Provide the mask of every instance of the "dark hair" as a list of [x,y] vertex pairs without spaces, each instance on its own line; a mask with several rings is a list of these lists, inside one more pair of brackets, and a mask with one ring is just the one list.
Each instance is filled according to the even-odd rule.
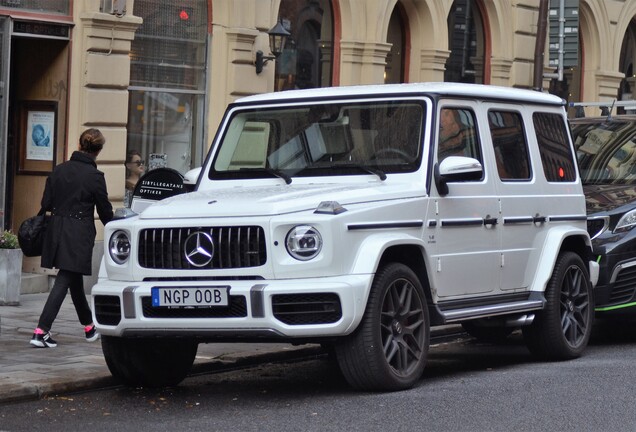
[[99,130],[94,128],[91,128],[84,131],[81,135],[79,141],[81,151],[88,153],[94,154],[101,151],[106,141],[103,135]]
[[141,154],[138,150],[132,149],[127,152],[126,159],[125,163],[129,163],[132,162],[134,156],[139,156],[141,159]]

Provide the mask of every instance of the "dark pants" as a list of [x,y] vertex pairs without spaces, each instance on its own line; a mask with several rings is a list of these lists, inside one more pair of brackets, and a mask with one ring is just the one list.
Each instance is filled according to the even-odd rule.
[[71,293],[71,297],[77,313],[80,323],[84,326],[88,325],[92,323],[92,315],[84,291],[82,274],[64,270],[59,270],[55,282],[46,302],[39,320],[38,327],[46,332],[50,331],[53,322],[57,316],[69,288]]

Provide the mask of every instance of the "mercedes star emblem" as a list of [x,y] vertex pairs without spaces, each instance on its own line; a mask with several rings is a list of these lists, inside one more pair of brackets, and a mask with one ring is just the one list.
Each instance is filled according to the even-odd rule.
[[214,255],[214,243],[210,234],[200,231],[196,231],[187,237],[184,244],[185,256],[186,260],[195,267],[202,267],[207,266],[211,262]]

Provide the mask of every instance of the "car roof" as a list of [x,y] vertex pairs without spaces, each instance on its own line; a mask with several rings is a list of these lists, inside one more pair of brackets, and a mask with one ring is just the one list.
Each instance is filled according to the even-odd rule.
[[425,83],[387,84],[332,87],[299,90],[292,90],[248,96],[236,100],[234,104],[245,104],[289,101],[320,98],[322,99],[364,96],[406,96],[423,95],[470,98],[486,100],[504,100],[522,103],[533,103],[564,106],[565,102],[562,98],[548,93],[524,89],[489,85],[440,82],[427,82]]

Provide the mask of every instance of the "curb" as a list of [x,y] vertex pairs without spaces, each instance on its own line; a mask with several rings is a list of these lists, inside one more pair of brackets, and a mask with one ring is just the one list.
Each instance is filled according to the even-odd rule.
[[[81,371],[71,380],[49,379],[36,384],[30,383],[18,384],[10,383],[0,385],[0,404],[37,400],[48,396],[74,393],[105,388],[117,387],[122,385],[114,378],[110,374],[106,366],[103,372],[87,371],[83,377]],[[315,344],[294,346],[279,351],[259,352],[244,352],[223,354],[213,358],[205,358],[194,363],[188,377],[213,373],[217,373],[272,362],[297,361],[310,358],[325,357],[329,355],[322,346]],[[446,343],[462,338],[461,327],[454,325],[436,327],[431,330],[431,343]]]
[[[39,384],[5,384],[0,386],[0,404],[37,400],[48,396],[74,393],[103,388],[122,386],[106,369],[106,373],[95,376],[94,370],[91,377],[80,377],[70,381],[53,380]],[[325,353],[320,346],[312,346],[281,351],[251,354],[247,353],[223,355],[211,360],[207,360],[194,363],[188,377],[210,373],[216,373],[255,365],[263,363],[297,360],[309,357],[317,357]]]
[[115,386],[117,384],[113,377],[109,374],[103,376],[80,378],[69,382],[53,381],[40,384],[25,384],[21,385],[15,384],[8,384],[0,386],[0,404],[18,402],[37,400],[47,396],[80,392],[88,390]]

